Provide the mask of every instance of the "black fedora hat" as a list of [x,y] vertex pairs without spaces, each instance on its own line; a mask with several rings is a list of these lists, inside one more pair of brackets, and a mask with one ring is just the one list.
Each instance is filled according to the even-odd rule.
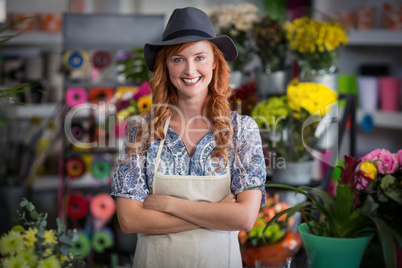
[[216,36],[214,27],[208,15],[199,9],[191,7],[187,7],[185,8],[175,9],[170,17],[162,36],[162,41],[155,43],[146,43],[144,47],[144,54],[146,63],[149,69],[153,71],[154,62],[157,52],[165,46],[170,45],[207,40],[213,42],[223,53],[227,61],[232,61],[236,59],[237,55],[237,49],[232,39],[226,35]]

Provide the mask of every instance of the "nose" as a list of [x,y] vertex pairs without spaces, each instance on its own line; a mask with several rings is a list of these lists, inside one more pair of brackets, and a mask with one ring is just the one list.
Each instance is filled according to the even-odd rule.
[[185,74],[190,76],[196,72],[196,66],[194,62],[190,61],[186,61],[186,63]]

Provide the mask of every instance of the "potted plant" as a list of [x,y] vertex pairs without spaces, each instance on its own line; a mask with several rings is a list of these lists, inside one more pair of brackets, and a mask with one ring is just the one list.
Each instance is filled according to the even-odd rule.
[[264,99],[268,97],[269,94],[274,94],[285,93],[287,78],[285,69],[287,49],[288,43],[286,37],[286,32],[282,24],[278,21],[271,18],[269,14],[264,15],[266,16],[261,17],[254,23],[252,32],[255,43],[255,52],[260,58],[262,65],[262,70],[256,73],[257,75],[259,94],[260,99]]
[[306,82],[302,83],[292,84],[288,86],[286,95],[273,97],[259,103],[253,110],[251,114],[258,124],[265,148],[269,151],[267,157],[269,161],[269,168],[273,171],[272,180],[278,182],[303,185],[310,183],[313,163],[312,151],[320,137],[316,135],[317,127],[323,116],[327,114],[331,105],[337,101],[337,94],[326,86],[314,83]]
[[286,258],[291,257],[298,251],[301,245],[301,238],[299,234],[291,229],[294,224],[294,220],[291,216],[290,218],[282,217],[278,218],[278,221],[272,224],[263,232],[266,225],[276,214],[290,207],[287,203],[279,201],[279,194],[276,194],[272,197],[267,196],[265,205],[261,208],[253,228],[249,232],[241,231],[239,233],[239,240],[241,247],[243,263],[248,266],[254,266],[256,260],[260,260],[274,256]]
[[266,229],[274,223],[285,214],[289,217],[295,213],[300,212],[305,222],[298,226],[309,259],[312,263],[312,267],[351,267],[359,267],[364,252],[372,237],[376,234],[380,240],[386,268],[397,268],[395,249],[402,246],[402,231],[400,227],[402,223],[402,165],[402,149],[395,155],[384,149],[377,149],[366,155],[357,162],[354,157],[344,156],[343,167],[338,166],[341,170],[335,197],[320,189],[303,186],[297,187],[281,184],[268,184],[267,187],[284,188],[306,196],[307,200],[297,204],[275,215],[266,225]]
[[336,76],[332,75],[336,72],[335,64],[339,56],[340,49],[347,43],[348,38],[340,23],[334,22],[325,22],[306,17],[302,17],[296,19],[291,22],[288,21],[284,23],[284,27],[287,33],[286,35],[289,42],[289,49],[294,58],[298,61],[300,68],[300,81],[310,81],[321,82],[330,77],[333,79],[327,84],[331,89],[336,90]]

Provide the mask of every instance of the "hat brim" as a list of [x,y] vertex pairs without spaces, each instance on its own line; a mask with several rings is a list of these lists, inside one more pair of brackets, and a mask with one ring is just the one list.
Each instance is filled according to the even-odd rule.
[[224,55],[226,61],[232,61],[236,59],[238,54],[237,49],[233,41],[229,36],[223,35],[209,38],[197,36],[193,36],[185,36],[170,40],[154,43],[149,43],[145,44],[144,49],[144,55],[147,66],[150,71],[154,71],[153,67],[156,56],[158,51],[162,49],[164,46],[171,45],[175,45],[189,42],[193,42],[204,41],[204,40],[213,42],[222,52]]

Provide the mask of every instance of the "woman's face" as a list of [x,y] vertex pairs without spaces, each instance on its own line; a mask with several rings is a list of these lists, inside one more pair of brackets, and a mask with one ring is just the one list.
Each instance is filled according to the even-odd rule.
[[212,47],[208,41],[200,41],[175,54],[170,55],[167,60],[167,64],[170,80],[177,90],[179,99],[186,100],[190,99],[204,101],[208,93],[208,85],[210,84],[215,66]]

